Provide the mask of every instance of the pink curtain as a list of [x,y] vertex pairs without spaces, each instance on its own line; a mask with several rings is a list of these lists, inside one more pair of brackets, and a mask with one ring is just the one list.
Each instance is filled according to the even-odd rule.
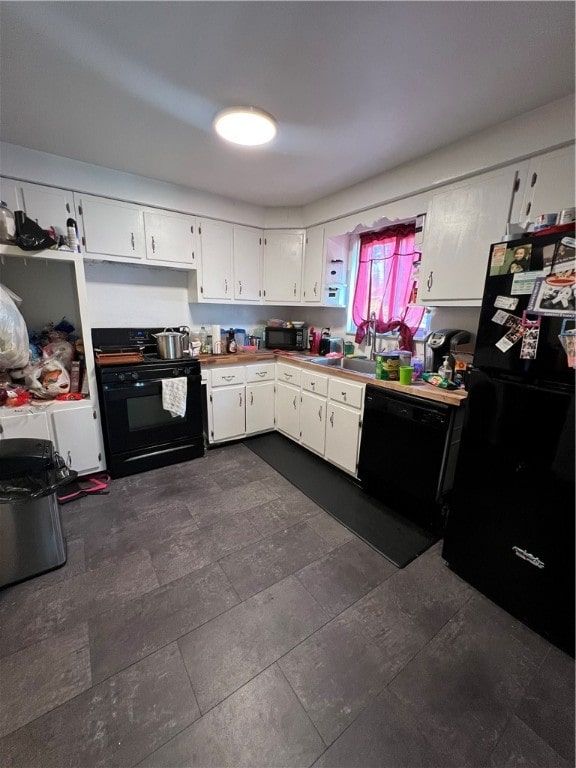
[[376,332],[381,333],[398,330],[400,335],[400,348],[413,350],[413,336],[420,324],[424,313],[424,307],[409,307],[408,303],[415,284],[413,277],[413,262],[418,260],[418,255],[414,251],[415,224],[402,224],[373,233],[368,233],[360,236],[360,254],[356,286],[353,303],[353,320],[357,328],[355,341],[359,343],[365,338],[368,329],[371,312],[376,313]]

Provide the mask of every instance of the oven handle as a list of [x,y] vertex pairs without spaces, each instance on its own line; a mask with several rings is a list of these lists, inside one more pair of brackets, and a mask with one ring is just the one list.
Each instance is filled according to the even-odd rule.
[[[161,383],[163,379],[153,379],[151,380],[105,384],[103,388],[104,395],[104,399],[110,401],[115,401],[125,399],[129,397],[149,396],[151,388],[156,393],[161,394]],[[189,397],[193,386],[201,383],[201,374],[193,374],[186,377],[188,380],[188,395]],[[201,389],[198,385],[198,393]]]

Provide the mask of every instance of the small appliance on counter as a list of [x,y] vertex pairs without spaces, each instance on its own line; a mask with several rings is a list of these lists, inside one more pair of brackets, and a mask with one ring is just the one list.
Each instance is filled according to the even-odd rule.
[[436,373],[443,362],[445,356],[449,356],[449,362],[452,368],[454,367],[453,353],[457,345],[467,343],[470,339],[470,332],[460,329],[447,328],[431,332],[425,340],[425,359],[424,366],[426,371],[430,371]]
[[308,330],[306,326],[297,327],[285,327],[273,325],[268,325],[265,329],[265,343],[264,345],[266,349],[293,350],[304,350],[308,348]]
[[330,335],[330,328],[324,328],[322,331],[322,335],[319,344],[318,354],[322,356],[332,353],[344,354],[344,339],[341,337],[334,337]]

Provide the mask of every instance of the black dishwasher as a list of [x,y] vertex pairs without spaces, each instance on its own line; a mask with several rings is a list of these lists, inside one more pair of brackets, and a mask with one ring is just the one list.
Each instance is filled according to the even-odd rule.
[[441,531],[444,521],[443,508],[445,495],[452,487],[462,425],[464,409],[419,397],[368,385],[366,391],[358,474],[364,490],[390,507],[431,530]]

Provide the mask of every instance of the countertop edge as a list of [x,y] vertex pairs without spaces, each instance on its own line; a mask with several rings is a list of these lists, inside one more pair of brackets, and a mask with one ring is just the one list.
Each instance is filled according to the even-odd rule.
[[443,390],[426,383],[414,384],[407,386],[394,381],[388,381],[378,380],[360,373],[325,366],[302,359],[301,352],[297,357],[293,355],[270,351],[228,354],[215,356],[200,356],[200,364],[208,366],[233,365],[245,365],[254,362],[276,361],[277,360],[319,373],[323,371],[327,374],[354,381],[424,399],[443,403],[454,406],[460,406],[466,399],[468,393],[464,390]]

